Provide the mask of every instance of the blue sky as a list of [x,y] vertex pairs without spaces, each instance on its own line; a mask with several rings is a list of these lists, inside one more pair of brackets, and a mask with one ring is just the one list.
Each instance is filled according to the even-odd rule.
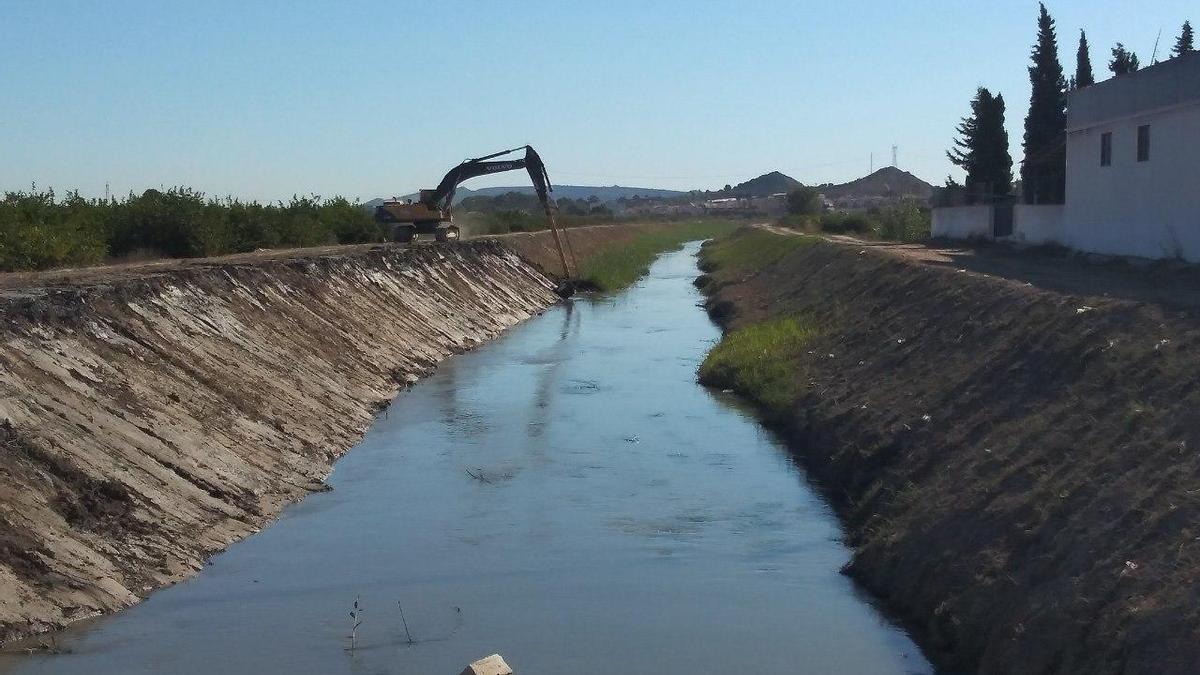
[[[890,163],[891,145],[899,145],[899,166],[937,184],[952,170],[943,155],[977,85],[1004,93],[1014,157],[1020,159],[1021,126],[1028,102],[1027,62],[1036,27],[1037,3],[988,0],[880,2],[874,1],[606,2],[420,2],[210,1],[203,2],[0,0],[0,189],[52,186],[93,195],[171,185],[187,185],[211,194],[273,200],[299,193],[373,198],[430,186],[463,158],[530,142],[541,151],[555,183],[712,189],[776,169],[809,183],[846,180],[865,174],[873,151],[876,167]],[[1147,63],[1161,28],[1160,56],[1168,51],[1184,19],[1200,21],[1200,6],[1191,1],[1052,0],[1047,6],[1057,21],[1063,65],[1072,73],[1079,28],[1087,29],[1099,78],[1113,43],[1121,40]],[[471,186],[521,183],[524,176],[508,174],[472,182]]]

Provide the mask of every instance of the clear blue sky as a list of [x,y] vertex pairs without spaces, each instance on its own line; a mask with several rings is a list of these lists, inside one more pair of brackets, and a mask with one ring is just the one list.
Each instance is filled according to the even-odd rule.
[[[0,0],[0,189],[27,188],[30,183],[98,195],[108,181],[115,192],[184,184],[212,194],[271,200],[302,193],[372,198],[431,186],[460,159],[529,142],[540,150],[556,183],[712,189],[777,168],[810,184],[865,175],[873,151],[877,167],[890,162],[891,145],[899,144],[900,166],[936,184],[952,170],[943,155],[977,85],[1004,93],[1014,156],[1019,162],[1021,127],[1028,101],[1027,58],[1036,30],[1037,3],[988,0],[652,2],[540,2],[409,2],[221,1],[200,2]],[[1079,28],[1087,29],[1098,77],[1102,76],[1112,44],[1121,40],[1147,63],[1161,27],[1160,56],[1169,49],[1185,17],[1200,22],[1200,6],[1191,0],[1051,0],[1064,66],[1072,73]],[[507,173],[468,185],[520,184],[524,176]]]

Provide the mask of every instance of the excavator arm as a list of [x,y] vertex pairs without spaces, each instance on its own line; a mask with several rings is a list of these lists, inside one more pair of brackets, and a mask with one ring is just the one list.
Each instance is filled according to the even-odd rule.
[[[422,191],[420,201],[430,208],[451,213],[454,194],[458,186],[465,181],[476,177],[523,168],[527,170],[543,208],[550,210],[549,192],[552,190],[545,166],[537,152],[530,146],[526,146],[503,151],[477,158],[466,160],[449,171],[434,190]],[[525,152],[524,157],[507,160],[492,161],[496,158],[521,151]]]

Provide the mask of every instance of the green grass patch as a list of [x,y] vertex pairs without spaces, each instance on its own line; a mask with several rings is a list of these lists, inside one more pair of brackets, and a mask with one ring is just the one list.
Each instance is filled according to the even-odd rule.
[[799,394],[800,360],[807,347],[818,334],[818,329],[809,318],[794,315],[772,319],[740,328],[726,334],[719,344],[710,351],[699,370],[699,378],[702,384],[733,390],[750,399],[763,408],[768,416],[775,418],[785,415]]
[[702,253],[702,266],[705,271],[719,271],[729,273],[737,273],[764,268],[777,262],[797,249],[817,244],[820,240],[814,237],[781,235],[757,228],[745,228],[734,235],[709,244]]
[[640,233],[630,241],[594,256],[581,265],[580,276],[583,281],[601,291],[610,291],[622,288],[631,284],[646,273],[653,262],[661,253],[679,248],[686,242],[713,238],[731,233],[737,227],[736,223],[721,221],[698,221],[682,223],[676,226]]

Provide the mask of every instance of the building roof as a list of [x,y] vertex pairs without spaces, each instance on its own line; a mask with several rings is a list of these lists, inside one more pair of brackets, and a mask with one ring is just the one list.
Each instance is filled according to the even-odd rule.
[[1200,52],[1193,52],[1164,61],[1129,74],[1115,77],[1075,91],[1069,96],[1068,107],[1067,131],[1074,131],[1091,127],[1123,118],[1176,107],[1200,103]]

